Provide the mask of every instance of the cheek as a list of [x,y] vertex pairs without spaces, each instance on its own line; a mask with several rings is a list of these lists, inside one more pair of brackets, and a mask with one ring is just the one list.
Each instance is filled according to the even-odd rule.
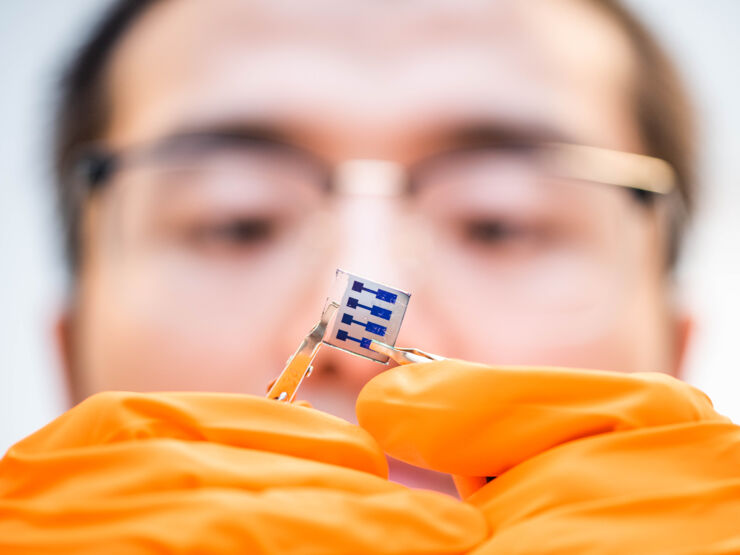
[[260,335],[246,316],[242,322],[209,322],[207,314],[197,314],[183,306],[173,306],[169,299],[134,286],[129,286],[126,290],[117,289],[115,296],[104,295],[100,290],[86,299],[81,335],[82,353],[81,367],[87,393],[112,389],[135,390],[201,390],[257,392],[260,383],[266,384],[266,369],[274,366],[265,355],[265,342],[259,343]]
[[[661,244],[654,225],[638,216],[622,220],[615,242],[603,245],[593,263],[588,265],[594,276],[583,284],[592,283],[595,293],[587,305],[552,305],[530,304],[544,289],[557,281],[557,266],[547,266],[552,271],[538,273],[538,278],[524,288],[525,276],[507,283],[492,273],[465,272],[462,264],[448,264],[428,273],[422,283],[414,289],[412,314],[404,330],[406,340],[413,342],[415,338],[433,338],[420,346],[446,356],[499,365],[532,365],[577,367],[626,372],[647,371],[670,372],[670,340],[664,276],[660,261]],[[562,278],[571,283],[579,273],[572,269]]]
[[[518,318],[516,314],[483,314],[473,306],[439,304],[439,299],[429,299],[423,314],[434,316],[425,323],[438,329],[436,335],[427,331],[425,335],[435,335],[445,346],[445,350],[428,349],[450,357],[497,365],[557,366],[616,371],[620,372],[669,371],[667,352],[666,324],[654,290],[647,288],[641,291],[632,291],[630,295],[620,295],[621,303],[611,305],[609,310],[596,310],[591,313],[534,321],[528,318]],[[422,300],[418,295],[416,301],[421,304]]]
[[314,307],[302,307],[302,299],[321,297],[284,286],[270,274],[251,279],[252,294],[239,294],[239,288],[214,288],[190,275],[191,283],[176,278],[147,263],[139,262],[128,268],[117,267],[115,271],[102,271],[87,281],[82,293],[79,341],[79,368],[84,394],[113,389],[132,390],[194,390],[240,392],[261,395],[265,393],[267,385],[279,372],[298,339],[310,326],[304,315]]

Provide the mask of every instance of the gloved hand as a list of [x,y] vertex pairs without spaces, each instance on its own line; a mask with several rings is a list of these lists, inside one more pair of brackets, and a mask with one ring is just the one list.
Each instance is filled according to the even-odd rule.
[[[390,455],[415,465],[457,475],[456,483],[468,502],[485,512],[493,534],[472,553],[520,554],[527,553],[643,553],[700,554],[740,553],[740,428],[715,412],[704,393],[663,374],[618,374],[609,372],[527,368],[497,368],[451,360],[397,367],[372,379],[363,389],[356,405],[359,421]],[[487,484],[485,477],[497,477]]]
[[0,463],[0,553],[116,553],[120,552],[267,553],[461,553],[480,543],[488,534],[484,517],[477,509],[441,494],[411,490],[386,480],[387,464],[375,441],[359,427],[312,409],[241,395],[186,393],[141,394],[109,392],[91,397],[36,433],[12,447]]

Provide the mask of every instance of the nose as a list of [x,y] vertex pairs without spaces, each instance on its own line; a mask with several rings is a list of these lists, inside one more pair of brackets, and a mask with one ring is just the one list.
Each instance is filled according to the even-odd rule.
[[405,284],[398,258],[398,224],[404,213],[400,199],[403,190],[405,175],[402,167],[394,162],[375,160],[352,160],[343,163],[337,168],[335,185],[337,192],[336,200],[337,232],[337,266],[351,273],[368,277],[403,289]]
[[[418,271],[410,257],[406,223],[405,203],[402,198],[405,182],[405,171],[401,166],[392,162],[376,160],[353,160],[344,163],[337,168],[335,185],[336,191],[334,210],[334,243],[336,249],[333,262],[339,269],[413,293],[399,339],[407,346],[418,346],[413,342],[419,340],[427,349],[439,344],[437,336],[440,328],[434,322],[432,304],[425,301],[426,296],[419,287],[418,302],[414,298],[414,288],[418,281]],[[302,388],[301,395],[317,407],[354,420],[354,402],[360,390],[369,379],[388,367],[325,346],[315,361],[316,370]]]
[[[336,191],[333,209],[334,217],[334,267],[405,290],[410,286],[398,258],[398,224],[403,215],[403,206],[400,200],[404,186],[404,169],[394,162],[375,160],[351,160],[343,163],[336,169],[334,186]],[[383,365],[324,346],[315,364],[316,370],[305,386],[307,397],[320,404],[344,403],[339,398],[351,399],[353,416],[353,405],[356,395],[367,380],[384,369]]]
[[[406,170],[398,163],[376,160],[351,160],[338,167],[337,176],[339,230],[337,266],[348,271],[411,293],[412,297],[398,340],[405,346],[422,346],[430,349],[436,346],[447,348],[446,336],[441,330],[444,326],[435,300],[425,283],[428,276],[435,269],[424,265],[424,255],[417,252],[434,248],[424,235],[423,226],[414,225],[414,214],[410,213],[403,196],[407,182]],[[378,373],[378,365],[372,365],[371,372]]]

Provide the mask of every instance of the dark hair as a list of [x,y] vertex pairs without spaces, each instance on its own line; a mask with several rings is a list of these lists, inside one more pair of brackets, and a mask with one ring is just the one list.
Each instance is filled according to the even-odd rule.
[[[76,276],[81,260],[80,222],[85,199],[69,178],[70,170],[81,147],[101,138],[106,129],[108,113],[107,69],[114,50],[127,31],[156,0],[117,0],[109,10],[73,59],[62,79],[54,146],[57,199],[61,208],[67,262],[72,275]],[[638,64],[635,95],[636,116],[646,153],[668,161],[676,171],[679,201],[671,205],[666,260],[668,269],[673,268],[679,253],[682,239],[695,203],[694,165],[695,161],[693,111],[676,69],[647,29],[617,0],[588,0],[616,21],[631,41]]]
[[589,0],[617,22],[629,38],[637,63],[637,74],[635,79],[634,102],[638,126],[646,153],[669,162],[676,173],[678,202],[673,202],[670,207],[666,259],[667,269],[674,269],[689,221],[695,210],[697,193],[696,169],[697,157],[695,112],[682,79],[671,59],[649,31],[619,0]]
[[109,106],[109,97],[107,89],[108,65],[114,51],[124,35],[156,0],[118,0],[108,10],[76,54],[62,76],[60,95],[57,108],[54,142],[54,163],[56,194],[61,213],[67,264],[74,277],[80,266],[81,247],[80,226],[85,198],[71,178],[80,148],[101,138],[108,124]]

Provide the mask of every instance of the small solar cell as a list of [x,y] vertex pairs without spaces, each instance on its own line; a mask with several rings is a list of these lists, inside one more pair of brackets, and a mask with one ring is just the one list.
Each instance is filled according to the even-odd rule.
[[373,338],[379,340],[388,345],[394,345],[409,301],[408,293],[338,269],[334,288],[330,298],[340,306],[332,325],[332,330],[324,341],[328,345],[380,362],[388,362],[388,356],[369,349]]

